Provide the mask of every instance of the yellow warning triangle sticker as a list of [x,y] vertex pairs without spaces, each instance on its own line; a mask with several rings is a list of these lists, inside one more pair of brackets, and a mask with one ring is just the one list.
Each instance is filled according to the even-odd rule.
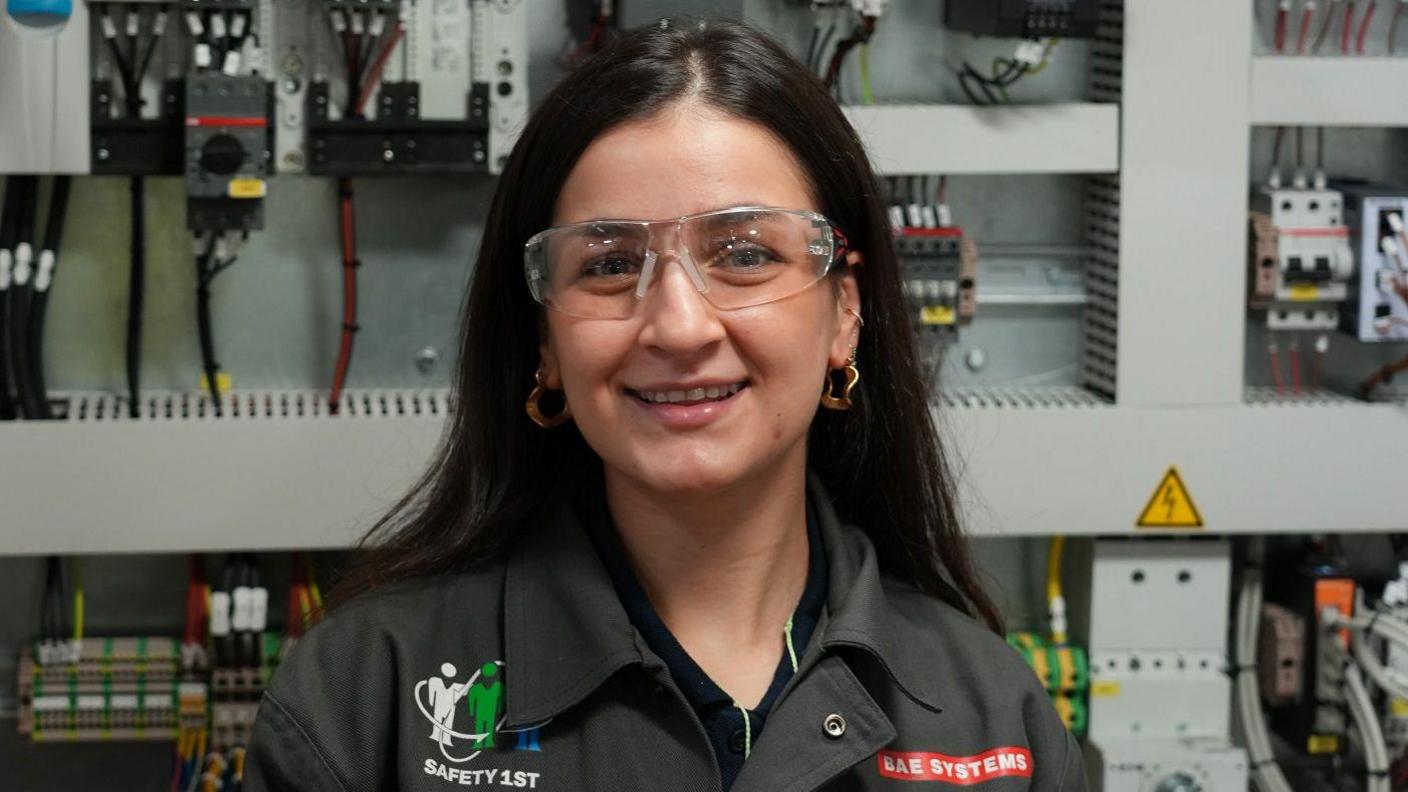
[[1136,524],[1139,527],[1200,528],[1204,526],[1203,520],[1175,466],[1171,466],[1151,496]]

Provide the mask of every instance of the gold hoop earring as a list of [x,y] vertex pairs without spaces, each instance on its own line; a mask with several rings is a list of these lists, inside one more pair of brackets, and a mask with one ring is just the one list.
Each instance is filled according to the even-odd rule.
[[841,411],[848,410],[854,405],[850,394],[861,378],[856,362],[856,352],[854,348],[847,364],[841,371],[846,379],[839,395],[835,395],[833,377],[834,371],[828,371],[823,386],[820,402],[824,408]]
[[541,398],[547,390],[544,381],[543,372],[540,367],[535,373],[535,386],[528,396],[525,405],[525,410],[532,421],[541,428],[548,429],[558,426],[572,418],[570,407],[563,396],[563,408],[557,415],[547,416],[542,413],[539,404]]

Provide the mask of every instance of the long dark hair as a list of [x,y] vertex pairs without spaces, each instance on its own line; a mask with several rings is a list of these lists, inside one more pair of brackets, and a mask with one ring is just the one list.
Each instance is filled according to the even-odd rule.
[[627,121],[648,118],[680,99],[690,99],[768,128],[789,146],[810,176],[820,210],[843,230],[865,261],[856,269],[865,325],[857,352],[862,379],[854,408],[846,412],[820,410],[809,432],[807,461],[826,486],[840,516],[872,536],[882,568],[1001,630],[1001,616],[979,585],[956,513],[953,479],[930,413],[927,381],[920,369],[881,190],[856,134],[821,81],[768,36],[744,24],[720,20],[678,19],[629,31],[567,74],[532,114],[502,172],[488,214],[463,318],[455,407],[440,447],[423,478],[362,540],[362,563],[348,578],[338,599],[385,583],[465,569],[501,556],[526,518],[598,461],[573,424],[546,431],[532,424],[522,409],[539,363],[540,310],[527,289],[522,267],[522,246],[531,235],[550,225],[557,194],[582,152],[603,132]]

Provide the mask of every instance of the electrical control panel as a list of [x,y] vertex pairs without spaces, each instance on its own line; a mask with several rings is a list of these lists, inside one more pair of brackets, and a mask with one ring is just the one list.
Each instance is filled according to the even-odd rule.
[[1266,327],[1271,330],[1323,330],[1339,327],[1341,306],[1349,294],[1349,283],[1354,267],[1349,232],[1344,223],[1343,194],[1329,189],[1267,188],[1256,193],[1251,232],[1251,308],[1265,312]]
[[1094,36],[1100,14],[1096,0],[948,0],[944,4],[944,24],[952,29],[980,35],[1019,38],[1053,37],[1074,38]]
[[1345,218],[1358,260],[1355,279],[1351,286],[1354,292],[1350,310],[1344,313],[1343,329],[1363,342],[1408,341],[1408,232],[1404,229],[1408,220],[1408,190],[1385,185],[1345,184],[1339,186],[1345,194]]

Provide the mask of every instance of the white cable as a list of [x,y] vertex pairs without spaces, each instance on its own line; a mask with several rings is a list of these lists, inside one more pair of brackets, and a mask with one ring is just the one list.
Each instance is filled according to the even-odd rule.
[[1238,602],[1236,634],[1236,662],[1238,671],[1235,683],[1238,721],[1252,767],[1254,781],[1259,792],[1293,792],[1283,773],[1274,760],[1274,753],[1263,717],[1255,666],[1251,661],[1255,654],[1262,594],[1260,567],[1249,567],[1244,574]]
[[1353,664],[1347,664],[1345,670],[1345,691],[1351,715],[1360,734],[1365,756],[1367,775],[1366,792],[1390,792],[1390,785],[1387,773],[1389,765],[1387,749],[1379,721],[1357,667]]

